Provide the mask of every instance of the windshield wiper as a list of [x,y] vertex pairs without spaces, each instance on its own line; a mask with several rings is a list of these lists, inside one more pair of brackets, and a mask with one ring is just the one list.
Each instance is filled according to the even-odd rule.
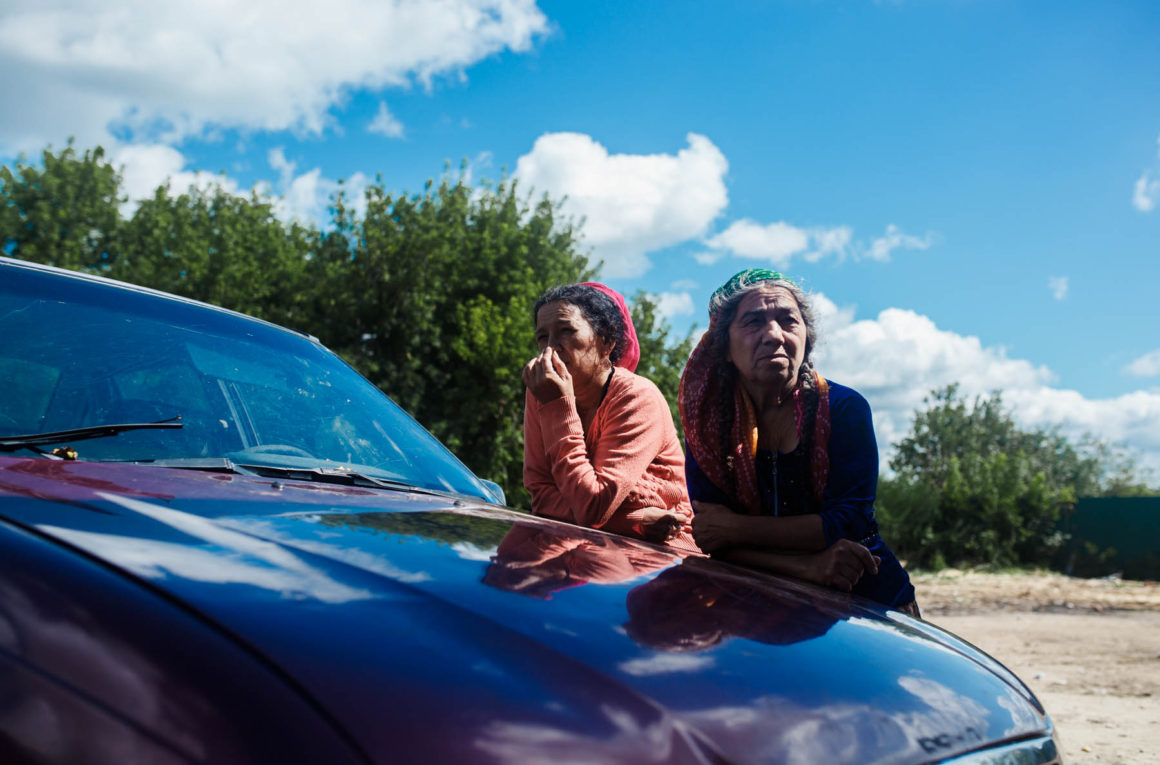
[[173,458],[139,459],[125,461],[125,464],[145,466],[171,468],[214,473],[240,473],[233,461],[224,457],[194,457],[192,458]]
[[300,468],[281,466],[235,463],[236,469],[269,478],[280,478],[370,488],[376,488],[419,493],[442,497],[456,498],[454,494],[418,486],[407,482],[389,479],[379,478],[343,468]]
[[45,433],[0,437],[0,452],[14,451],[29,448],[36,450],[36,446],[95,439],[114,436],[126,431],[156,429],[180,429],[184,427],[180,415],[173,418],[154,422],[109,424]]

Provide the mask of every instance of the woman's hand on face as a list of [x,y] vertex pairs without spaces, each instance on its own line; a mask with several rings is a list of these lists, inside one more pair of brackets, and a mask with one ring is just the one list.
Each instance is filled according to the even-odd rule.
[[561,397],[574,396],[574,390],[571,376],[563,362],[550,346],[549,346],[525,365],[523,372],[523,381],[537,401],[543,404]]
[[721,504],[693,501],[692,505],[695,511],[692,523],[692,530],[695,541],[702,551],[709,555],[739,543],[737,536],[737,524],[738,516],[726,506]]
[[871,554],[866,547],[847,539],[840,539],[824,551],[811,554],[806,578],[819,584],[846,592],[850,592],[865,573],[877,574],[880,558]]
[[646,507],[639,511],[640,519],[637,525],[643,539],[657,543],[664,543],[678,535],[686,525],[687,521],[683,516],[675,512],[656,507]]

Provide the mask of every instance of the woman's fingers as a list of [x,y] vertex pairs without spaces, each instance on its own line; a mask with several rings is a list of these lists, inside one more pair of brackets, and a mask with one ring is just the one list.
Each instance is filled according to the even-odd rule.
[[868,549],[857,543],[844,539],[839,541],[822,553],[822,582],[836,589],[849,592],[867,572],[871,574],[877,574],[880,559],[870,553]]
[[692,532],[695,542],[701,550],[707,553],[715,552],[719,548],[716,537],[707,527],[704,521],[698,521],[699,516],[694,518],[692,526]]
[[[559,357],[549,346],[525,365],[524,382],[537,400],[543,403],[565,396],[573,395],[571,378]],[[563,369],[563,375],[558,371]]]
[[692,525],[694,540],[703,552],[711,554],[729,546],[730,541],[723,527],[721,514],[713,512],[701,512],[693,516]]
[[675,513],[661,510],[654,517],[646,518],[644,525],[644,535],[646,539],[656,542],[664,542],[677,535],[682,527],[685,520]]
[[852,554],[859,564],[859,577],[862,571],[867,571],[872,574],[877,574],[878,570],[878,559],[870,553],[868,549],[861,544],[850,542],[848,546]]
[[548,350],[548,362],[557,375],[562,379],[570,379],[570,375],[565,364],[558,354],[553,351],[549,346]]
[[522,379],[526,386],[532,387],[535,376],[535,368],[539,357],[537,356],[526,363],[522,371]]
[[523,377],[526,384],[542,369],[545,363],[546,355],[550,349],[546,349],[532,358],[524,365],[523,372]]

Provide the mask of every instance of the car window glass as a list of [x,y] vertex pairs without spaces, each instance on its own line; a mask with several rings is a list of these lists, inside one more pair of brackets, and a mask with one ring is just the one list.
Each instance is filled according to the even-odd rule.
[[340,359],[305,337],[231,314],[163,298],[44,274],[20,274],[0,285],[0,374],[8,383],[0,405],[0,435],[18,435],[111,424],[154,422],[181,416],[181,430],[140,430],[72,444],[83,460],[140,461],[226,457],[240,464],[262,464],[298,468],[338,468],[439,490],[488,497],[478,480],[421,426]]
[[11,430],[13,435],[36,432],[45,413],[60,374],[57,368],[25,359],[8,356],[0,348],[0,380],[4,381],[5,395],[0,397],[0,432]]

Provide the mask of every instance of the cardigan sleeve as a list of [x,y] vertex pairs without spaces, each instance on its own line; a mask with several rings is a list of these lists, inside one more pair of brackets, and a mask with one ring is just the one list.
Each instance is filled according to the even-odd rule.
[[533,514],[571,521],[571,514],[567,502],[556,485],[551,472],[541,433],[539,402],[526,390],[524,420],[524,466],[523,471],[524,485],[531,494]]
[[563,397],[541,404],[528,394],[525,412],[525,484],[533,496],[533,513],[596,528],[604,526],[643,476],[649,465],[662,449],[666,433],[663,417],[672,418],[662,395],[652,384],[615,386],[599,411],[599,432],[590,454],[573,397]]
[[859,541],[878,532],[873,511],[878,478],[878,453],[869,404],[863,396],[852,389],[831,384],[831,434],[829,442],[830,470],[820,512],[827,547],[842,538]]

